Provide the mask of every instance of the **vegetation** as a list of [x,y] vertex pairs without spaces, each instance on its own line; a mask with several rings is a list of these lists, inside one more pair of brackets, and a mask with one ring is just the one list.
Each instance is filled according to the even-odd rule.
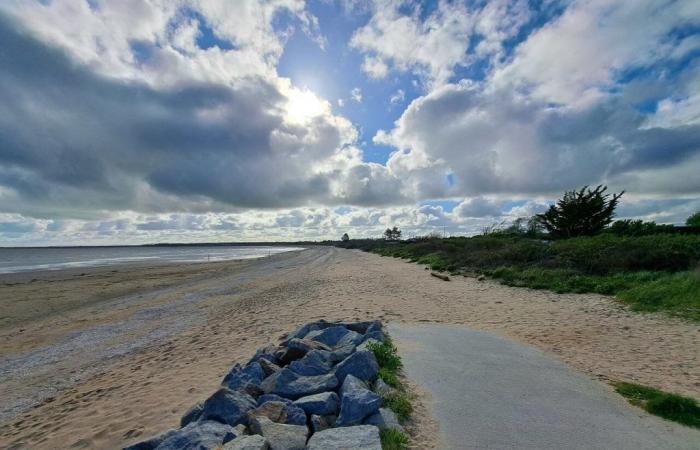
[[632,383],[620,382],[615,384],[616,391],[628,399],[631,403],[644,409],[649,413],[696,428],[700,428],[700,406],[696,400],[678,395],[668,393],[649,387]]
[[383,381],[394,388],[393,392],[382,396],[384,406],[390,409],[394,412],[401,423],[406,422],[410,417],[413,411],[410,394],[406,390],[401,382],[400,373],[402,367],[402,363],[396,349],[388,337],[385,342],[380,344],[376,343],[370,344],[368,347],[374,354],[380,367],[379,376]]
[[384,239],[390,241],[400,240],[402,233],[400,229],[397,229],[399,228],[395,226],[392,228],[387,228],[384,233]]
[[686,221],[686,225],[689,226],[696,227],[700,227],[700,212],[696,212],[696,213],[690,216]]
[[533,237],[526,231],[520,233],[508,232],[496,232],[474,237],[426,238],[388,243],[383,240],[355,240],[345,243],[345,247],[362,249],[383,255],[404,258],[427,266],[436,271],[445,271],[455,274],[483,274],[497,279],[509,285],[551,290],[562,293],[569,292],[579,293],[590,292],[616,296],[637,311],[664,311],[674,315],[700,321],[700,297],[698,265],[700,261],[700,235],[664,233],[641,235],[620,235],[610,232],[567,239],[547,240],[541,236]]
[[645,222],[641,220],[619,220],[612,223],[612,224],[607,231],[619,236],[643,236],[664,233],[670,233],[674,231],[674,225],[660,225],[653,222]]
[[567,238],[581,236],[592,236],[601,232],[613,221],[614,211],[624,191],[618,194],[604,194],[608,187],[600,185],[591,191],[587,185],[577,191],[569,191],[564,194],[563,198],[558,201],[556,205],[552,205],[545,213],[536,215],[536,219],[549,233],[553,238]]
[[380,430],[381,445],[383,450],[404,450],[408,448],[409,444],[409,438],[403,433],[397,430],[391,429]]
[[346,242],[350,240],[350,239],[347,233],[344,233],[341,238],[341,241]]

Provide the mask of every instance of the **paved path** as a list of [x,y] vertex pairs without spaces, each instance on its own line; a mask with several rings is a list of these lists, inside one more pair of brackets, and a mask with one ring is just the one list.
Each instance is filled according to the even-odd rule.
[[631,406],[606,386],[572,370],[568,366],[538,350],[509,341],[495,335],[458,326],[430,326],[390,324],[389,329],[403,359],[408,377],[426,388],[432,395],[434,413],[440,425],[443,449],[531,449],[544,450],[553,449],[620,450],[700,449],[700,432],[659,419]]

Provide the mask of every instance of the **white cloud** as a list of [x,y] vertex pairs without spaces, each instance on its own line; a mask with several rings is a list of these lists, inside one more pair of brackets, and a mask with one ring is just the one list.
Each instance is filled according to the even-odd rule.
[[351,90],[351,99],[357,103],[361,103],[363,98],[361,90],[359,87],[356,87]]
[[398,89],[390,98],[390,104],[394,105],[402,103],[405,99],[405,91],[402,89]]

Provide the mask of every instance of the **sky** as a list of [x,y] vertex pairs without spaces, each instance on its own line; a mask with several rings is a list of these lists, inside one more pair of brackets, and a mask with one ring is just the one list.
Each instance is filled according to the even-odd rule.
[[324,0],[2,0],[0,12],[0,245],[101,245],[164,242],[259,241],[338,239],[346,231],[351,237],[378,237],[386,227],[399,226],[406,236],[436,232],[452,235],[472,235],[490,226],[542,212],[565,191],[588,185],[606,184],[611,192],[625,191],[617,216],[680,224],[700,207],[700,2],[696,0],[530,0],[414,1]]

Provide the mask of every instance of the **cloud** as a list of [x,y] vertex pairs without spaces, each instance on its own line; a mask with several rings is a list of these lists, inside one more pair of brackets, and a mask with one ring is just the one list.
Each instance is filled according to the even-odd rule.
[[[0,38],[5,49],[0,55],[0,100],[0,198],[3,210],[40,214],[44,211],[71,216],[108,210],[167,211],[221,211],[239,207],[278,207],[313,203],[326,204],[357,201],[368,205],[383,197],[376,187],[393,182],[386,170],[362,162],[361,152],[348,159],[346,148],[356,140],[357,132],[348,120],[331,114],[329,104],[305,94],[291,86],[286,79],[250,75],[227,84],[183,80],[177,86],[156,88],[143,82],[103,76],[76,62],[61,50],[50,47],[0,16]],[[352,185],[361,173],[362,181],[356,186],[339,186],[338,178]],[[304,108],[296,108],[298,98],[304,98]]]
[[357,103],[361,103],[362,101],[362,93],[360,88],[356,87],[351,90],[351,99]]
[[395,105],[401,103],[405,100],[405,91],[402,89],[398,89],[390,98],[390,104]]

